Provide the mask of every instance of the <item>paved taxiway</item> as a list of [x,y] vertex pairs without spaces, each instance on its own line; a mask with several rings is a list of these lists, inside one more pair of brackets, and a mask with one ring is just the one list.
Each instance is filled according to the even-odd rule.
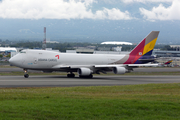
[[[25,78],[22,76],[0,76],[0,87],[51,87],[60,86],[64,87],[71,86],[99,86],[118,85],[124,85],[139,84],[158,83],[175,83],[180,82],[180,76],[136,76],[118,75],[110,76],[104,75],[98,76],[95,75],[93,79],[86,79],[75,77],[77,78],[68,78],[64,75],[65,76],[44,76],[46,75],[33,76],[32,77],[31,74],[29,78]],[[133,71],[134,72],[166,72],[170,71],[175,72],[180,72],[180,68],[138,68]],[[19,68],[0,68],[0,72],[4,72],[21,71],[23,72],[23,70]]]
[[42,75],[44,76],[30,76],[29,78],[25,78],[22,76],[0,76],[0,87],[60,87],[58,86],[62,87],[81,86],[103,86],[122,85],[143,84],[154,83],[180,83],[180,76],[138,76],[132,76],[122,75],[116,76],[118,75],[112,76],[106,76],[108,75],[100,76],[94,76],[94,78],[93,79],[89,79],[79,78],[78,77],[74,78],[66,78],[66,76],[48,76]]

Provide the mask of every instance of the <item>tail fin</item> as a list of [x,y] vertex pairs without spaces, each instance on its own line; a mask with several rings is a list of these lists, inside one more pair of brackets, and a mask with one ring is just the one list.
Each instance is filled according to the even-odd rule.
[[155,45],[159,32],[160,31],[153,31],[145,38],[143,38],[145,39],[141,41],[130,53],[130,55],[141,55],[142,56],[147,55],[151,55]]
[[170,60],[165,63],[163,64],[167,65],[171,63],[172,63],[173,60]]
[[129,59],[123,64],[142,64],[142,60],[141,62],[137,59],[142,59],[147,58],[152,55],[152,52],[154,48],[157,38],[159,34],[159,31],[153,31],[139,43],[129,54]]

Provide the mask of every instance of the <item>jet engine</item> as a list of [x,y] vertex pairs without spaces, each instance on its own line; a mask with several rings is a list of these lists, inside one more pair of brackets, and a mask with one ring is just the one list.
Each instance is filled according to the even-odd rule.
[[87,76],[91,75],[92,72],[93,71],[88,68],[79,68],[77,72],[78,72],[79,75],[83,76]]
[[113,70],[114,73],[117,74],[122,74],[126,73],[127,69],[126,71],[126,68],[122,67],[114,67]]

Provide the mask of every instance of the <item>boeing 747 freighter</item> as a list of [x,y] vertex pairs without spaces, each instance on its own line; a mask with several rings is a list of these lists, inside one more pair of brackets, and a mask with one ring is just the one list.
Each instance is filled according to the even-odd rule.
[[159,31],[152,31],[149,35],[142,40],[129,54],[121,54],[117,55],[103,54],[78,54],[62,53],[53,51],[41,50],[33,50],[31,49],[23,50],[19,53],[10,59],[9,62],[13,65],[21,68],[25,71],[24,77],[27,78],[29,77],[28,72],[28,70],[39,70],[45,72],[54,72],[52,71],[68,72],[67,77],[75,77],[75,72],[77,72],[80,78],[81,77],[87,77],[92,78],[94,73],[95,74],[104,73],[111,71],[115,73],[116,74],[123,74],[132,71],[134,67],[135,68],[141,66],[157,66],[157,64],[147,64],[150,62],[154,61],[155,57],[151,56],[159,33]]

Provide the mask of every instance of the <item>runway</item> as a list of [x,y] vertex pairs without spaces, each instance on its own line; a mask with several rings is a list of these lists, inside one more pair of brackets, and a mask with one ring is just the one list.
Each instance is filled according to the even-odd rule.
[[1,88],[20,87],[63,87],[82,86],[105,86],[124,85],[145,84],[154,83],[180,83],[180,76],[168,76],[170,75],[164,76],[133,76],[121,75],[109,76],[105,75],[101,76],[98,75],[93,77],[95,78],[91,79],[88,79],[76,77],[77,78],[66,78],[66,76],[48,76],[42,75],[40,76],[30,76],[29,78],[25,78],[22,76],[0,76],[0,86]]

